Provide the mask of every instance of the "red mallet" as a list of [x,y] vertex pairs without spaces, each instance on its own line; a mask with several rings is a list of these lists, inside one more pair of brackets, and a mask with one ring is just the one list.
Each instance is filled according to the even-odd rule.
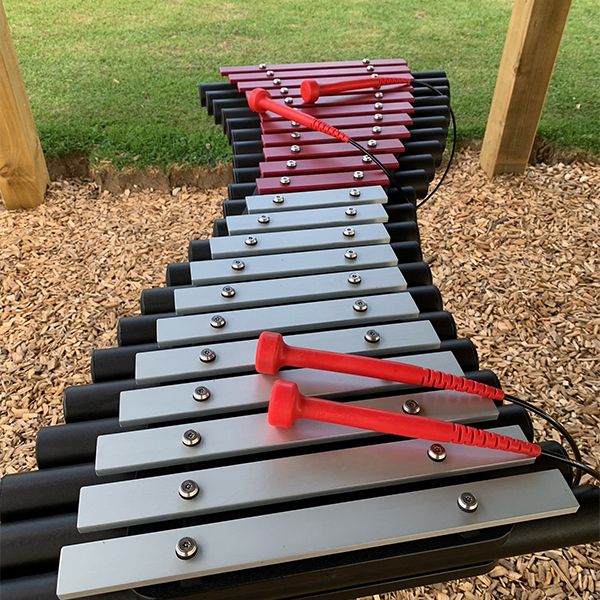
[[317,101],[320,96],[329,95],[333,95],[337,93],[368,88],[378,88],[388,85],[410,85],[414,79],[411,75],[395,77],[357,78],[325,84],[319,84],[318,80],[310,79],[302,81],[300,90],[304,103],[313,103]]
[[312,116],[297,109],[289,107],[273,100],[269,92],[262,88],[256,88],[247,94],[248,105],[252,111],[261,114],[268,111],[272,112],[292,121],[296,122],[312,130],[329,135],[346,143],[351,139],[345,134],[336,128]]
[[351,374],[439,389],[445,389],[474,394],[499,401],[504,398],[504,392],[500,389],[461,377],[413,365],[367,357],[290,346],[285,343],[281,334],[270,332],[263,332],[259,338],[255,358],[255,368],[260,373],[274,375],[284,366],[300,367]]
[[274,427],[290,428],[297,419],[307,419],[353,427],[389,434],[438,442],[444,442],[512,452],[534,457],[540,456],[541,448],[536,444],[468,426],[429,418],[355,406],[316,398],[303,396],[295,383],[279,380],[274,383],[271,393],[268,414],[268,423]]

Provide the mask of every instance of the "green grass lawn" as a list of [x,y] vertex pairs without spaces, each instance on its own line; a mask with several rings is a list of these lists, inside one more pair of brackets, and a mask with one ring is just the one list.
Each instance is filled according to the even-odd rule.
[[[74,152],[89,153],[94,162],[107,160],[118,166],[131,165],[210,164],[229,158],[227,141],[197,104],[197,83],[219,80],[218,66],[267,62],[298,62],[340,59],[406,57],[414,70],[447,69],[453,88],[453,99],[461,138],[482,138],[512,3],[508,0],[478,2],[471,0],[379,0],[370,3],[363,0],[318,1],[262,0],[253,3],[242,0],[128,0],[4,0],[44,149],[49,157]],[[600,155],[600,12],[597,0],[574,1],[539,132],[559,148],[582,148]]]

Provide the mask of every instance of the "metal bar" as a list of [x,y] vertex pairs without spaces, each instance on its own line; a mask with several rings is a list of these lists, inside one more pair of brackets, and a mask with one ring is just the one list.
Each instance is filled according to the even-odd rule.
[[[278,146],[288,146],[292,144],[337,143],[337,139],[323,133],[307,131],[305,132],[291,132],[298,133],[300,137],[294,137],[289,133],[272,133],[264,134],[260,137],[264,147]],[[364,124],[356,128],[347,128],[343,132],[356,141],[362,141],[372,139],[405,139],[411,137],[411,133],[406,126],[398,125],[394,125],[383,127],[379,130],[373,131],[373,126]]]
[[255,72],[259,73],[268,70],[278,70],[285,69],[291,71],[300,71],[304,74],[316,69],[320,69],[324,68],[333,69],[352,67],[365,68],[367,64],[371,64],[376,67],[395,65],[406,65],[407,61],[403,59],[366,59],[362,60],[342,61],[332,61],[305,63],[290,63],[272,64],[233,66],[220,67],[220,73],[223,77],[238,73],[250,73]]

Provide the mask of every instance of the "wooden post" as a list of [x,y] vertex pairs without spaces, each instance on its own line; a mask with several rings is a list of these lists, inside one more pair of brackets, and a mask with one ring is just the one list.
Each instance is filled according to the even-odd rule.
[[2,1],[0,0],[0,195],[7,208],[24,208],[36,206],[43,202],[46,189],[49,179],[46,165],[34,122],[23,80],[19,68]]
[[523,172],[528,162],[532,149],[550,79],[572,0],[515,0],[480,156],[481,165],[488,176],[506,172]]

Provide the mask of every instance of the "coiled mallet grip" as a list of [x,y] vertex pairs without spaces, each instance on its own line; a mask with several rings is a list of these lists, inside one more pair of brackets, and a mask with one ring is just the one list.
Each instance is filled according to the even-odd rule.
[[379,88],[386,85],[410,85],[414,79],[411,75],[397,77],[357,78],[325,84],[319,84],[318,80],[310,79],[302,81],[300,90],[302,98],[305,103],[313,103],[317,101],[320,96],[331,95],[342,92],[370,88]]
[[269,92],[262,88],[255,88],[247,94],[248,105],[252,111],[261,114],[268,111],[272,112],[292,121],[296,122],[312,130],[329,135],[343,142],[347,143],[350,138],[345,134],[336,128],[312,116],[297,109],[289,107],[273,100]]
[[297,419],[307,419],[380,432],[383,433],[438,442],[452,443],[511,452],[536,457],[541,454],[541,447],[536,444],[468,426],[429,418],[355,406],[302,395],[294,382],[278,380],[273,385],[270,398],[268,413],[268,423],[274,427],[291,428]]
[[452,390],[474,394],[499,401],[504,398],[504,392],[500,389],[461,377],[439,371],[408,364],[361,356],[289,346],[285,342],[281,334],[273,332],[262,332],[259,338],[255,358],[255,368],[260,373],[274,375],[284,366],[302,367],[369,377],[439,389]]

